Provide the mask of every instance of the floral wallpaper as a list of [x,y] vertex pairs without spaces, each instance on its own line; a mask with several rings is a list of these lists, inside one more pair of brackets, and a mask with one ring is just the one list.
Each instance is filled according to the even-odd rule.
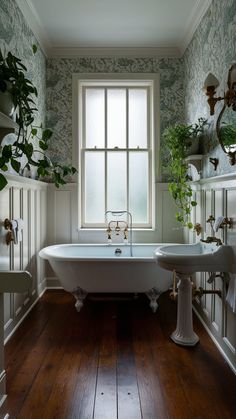
[[[47,69],[44,55],[39,47],[37,54],[33,57],[31,46],[37,42],[14,0],[0,0],[0,46],[3,52],[11,51],[22,59],[28,70],[29,77],[37,87],[39,94],[37,105],[39,112],[38,123],[44,122],[46,114],[46,125],[53,129],[54,133],[49,150],[51,157],[65,163],[71,163],[72,157],[72,74],[81,72],[126,73],[136,73],[155,72],[160,74],[160,117],[161,123],[160,130],[161,134],[165,127],[175,122],[195,123],[200,116],[208,119],[208,126],[201,145],[204,156],[202,177],[208,177],[236,171],[236,166],[230,166],[228,158],[221,149],[215,133],[216,120],[222,105],[217,103],[215,115],[210,118],[206,97],[202,90],[203,82],[210,71],[221,81],[217,93],[222,96],[225,89],[228,70],[236,56],[236,0],[214,0],[203,18],[182,58],[148,58],[80,57],[71,59],[49,58],[47,62]],[[160,163],[161,167],[161,181],[168,180],[168,151],[161,139]],[[209,157],[219,158],[220,162],[216,172],[209,162]]]
[[[222,96],[227,87],[226,83],[229,69],[236,58],[236,0],[213,0],[211,5],[202,20],[196,31],[194,36],[183,57],[184,69],[185,118],[188,123],[195,123],[200,116],[208,119],[208,127],[202,141],[202,150],[204,155],[202,177],[209,177],[236,171],[236,166],[231,166],[228,157],[222,150],[216,135],[215,126],[218,115],[222,107],[222,102],[217,104],[215,110],[215,115],[210,117],[209,108],[206,95],[202,90],[205,80],[209,72],[213,73],[219,81],[220,85],[217,89],[217,96]],[[209,163],[209,157],[219,158],[219,165],[215,172],[211,163]]]
[[[4,55],[10,51],[15,55],[19,57],[25,65],[28,71],[28,78],[34,83],[38,90],[37,107],[39,111],[38,114],[38,118],[34,120],[38,124],[45,123],[45,103],[46,81],[46,62],[45,57],[38,45],[38,43],[14,0],[0,0],[0,48]],[[36,55],[33,55],[32,48],[33,43],[39,47]]]
[[[53,58],[48,60],[47,65],[47,126],[54,130],[54,139],[50,151],[51,157],[57,159],[67,164],[71,163],[72,157],[72,74],[75,73],[144,73],[160,73],[160,116],[161,124],[160,128],[161,133],[165,127],[171,123],[183,120],[183,84],[182,63],[182,59],[170,58],[157,59],[155,58],[102,58],[94,57],[84,58],[65,59],[61,59]],[[161,171],[163,180],[168,177],[168,152],[162,142],[161,147],[161,156],[160,160],[162,163]]]

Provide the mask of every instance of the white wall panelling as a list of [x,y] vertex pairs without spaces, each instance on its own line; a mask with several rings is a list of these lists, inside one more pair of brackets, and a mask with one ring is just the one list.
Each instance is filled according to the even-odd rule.
[[[47,244],[75,242],[106,242],[106,235],[104,231],[98,230],[88,230],[78,231],[78,188],[76,183],[68,184],[59,189],[44,183],[8,175],[9,185],[0,195],[0,269],[26,269],[32,273],[34,280],[34,286],[30,293],[22,296],[18,294],[4,294],[5,309],[4,313],[5,331],[5,336],[8,336],[26,313],[46,286],[58,286],[58,282],[53,278],[54,274],[47,266],[47,273],[44,272],[44,262],[37,257],[38,250]],[[226,175],[216,178],[201,180],[192,184],[197,202],[200,204],[193,210],[192,222],[200,222],[205,229],[200,237],[205,237],[212,234],[209,224],[205,222],[211,213],[215,216],[224,215],[233,219],[233,229],[225,228],[217,233],[225,242],[236,245],[236,175]],[[236,372],[236,316],[226,304],[216,295],[209,295],[195,300],[194,306],[203,323],[213,337]],[[156,186],[158,191],[156,205],[157,229],[152,231],[134,231],[134,242],[182,242],[182,231],[175,221],[175,207],[169,194],[167,184],[160,183]],[[5,246],[5,231],[2,224],[5,218],[16,218],[20,217],[24,219],[23,242],[17,245]],[[205,288],[220,288],[225,297],[226,287],[218,277],[211,285],[207,282],[208,274],[197,273],[196,278],[196,284]],[[185,232],[185,240],[192,243],[199,239],[194,232]]]
[[[105,229],[84,229],[78,230],[78,187],[76,183],[70,183],[57,190],[53,185],[48,185],[48,244],[61,243],[79,242],[90,243],[98,243],[107,242],[107,237]],[[136,243],[141,242],[181,242],[183,238],[182,230],[175,220],[175,215],[176,209],[172,199],[168,191],[168,185],[165,183],[157,183],[156,211],[156,230],[134,230],[133,234],[133,238]]]
[[[0,194],[0,270],[27,270],[33,275],[33,284],[32,288],[29,292],[22,294],[4,294],[4,319],[5,339],[9,336],[38,297],[45,287],[44,278],[44,264],[38,261],[37,253],[46,243],[46,224],[47,184],[33,180],[12,175],[7,175],[8,185]],[[17,244],[6,245],[5,240],[6,231],[3,226],[4,218],[15,219],[22,218],[24,222],[23,236],[23,240]]]
[[[227,289],[226,285],[221,278],[217,278],[210,284],[207,282],[208,278],[208,273],[197,273],[196,278],[196,285],[201,286],[206,289],[221,289],[223,297],[222,299],[217,295],[206,295],[199,299],[195,299],[194,306],[204,325],[210,332],[233,369],[236,373],[236,316],[225,302],[226,291]],[[229,217],[233,220],[233,228],[224,227],[217,232],[216,236],[222,239],[224,243],[229,244],[236,245],[236,175],[226,175],[200,181],[192,184],[193,189],[202,189],[196,192],[197,201],[199,204],[201,196],[201,204],[196,209],[196,221],[202,224],[204,231],[202,235],[205,238],[213,233],[210,224],[206,222],[208,217],[212,214],[216,218],[222,215]],[[200,239],[190,232],[186,237],[188,242],[193,242]]]

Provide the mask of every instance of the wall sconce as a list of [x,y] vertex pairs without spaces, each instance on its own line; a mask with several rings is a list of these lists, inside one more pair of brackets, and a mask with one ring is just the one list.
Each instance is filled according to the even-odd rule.
[[205,80],[203,89],[208,97],[208,103],[210,107],[210,115],[214,115],[216,102],[223,100],[225,105],[229,107],[232,106],[233,111],[236,111],[236,64],[233,64],[230,69],[228,73],[228,80],[227,82],[228,90],[225,92],[223,97],[215,97],[216,89],[219,85],[219,80],[210,72]]

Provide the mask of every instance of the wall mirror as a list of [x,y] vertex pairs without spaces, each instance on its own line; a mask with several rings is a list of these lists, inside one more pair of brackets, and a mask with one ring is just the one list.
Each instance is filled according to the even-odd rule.
[[233,64],[230,69],[228,75],[228,82],[227,80],[228,91],[224,95],[224,104],[222,109],[218,117],[216,124],[216,130],[218,139],[223,151],[228,155],[230,164],[233,165],[236,163],[236,64]]
[[228,107],[224,105],[221,111],[217,120],[216,127],[217,136],[222,149],[229,157],[230,164],[233,165],[236,163],[236,111],[234,111],[232,107]]
[[223,150],[229,157],[230,164],[233,165],[236,163],[236,63],[234,63],[229,70],[227,84],[228,90],[224,93],[223,97],[216,97],[216,90],[219,85],[219,82],[215,76],[211,73],[209,73],[204,83],[204,89],[208,98],[208,103],[210,107],[210,115],[214,115],[215,110],[215,106],[218,101],[223,101],[223,106],[216,123],[216,130],[219,142]]

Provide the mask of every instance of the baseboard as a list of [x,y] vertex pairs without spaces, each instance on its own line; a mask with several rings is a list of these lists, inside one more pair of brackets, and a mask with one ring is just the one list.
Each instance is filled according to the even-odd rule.
[[[4,339],[4,345],[8,342],[11,337],[15,332],[23,321],[28,315],[33,308],[44,293],[46,290],[46,288],[47,290],[46,285],[44,289],[41,289],[41,287],[38,287],[38,295],[36,299],[35,299],[31,305],[23,315],[21,318],[13,328],[10,332],[8,336]],[[43,282],[44,284],[44,281]]]
[[57,277],[47,277],[45,278],[46,288],[49,289],[63,289],[59,280]]
[[197,309],[193,306],[193,309],[196,315],[200,321],[210,337],[216,346],[217,348],[223,356],[225,360],[228,364],[231,369],[234,373],[236,376],[236,368],[233,364],[224,350],[220,344],[220,343],[214,335],[213,333],[205,322],[202,318],[200,314]]

